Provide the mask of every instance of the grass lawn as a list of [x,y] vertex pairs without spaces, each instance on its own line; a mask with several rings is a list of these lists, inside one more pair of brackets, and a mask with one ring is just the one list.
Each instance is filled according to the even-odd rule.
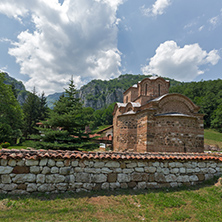
[[204,132],[204,143],[208,145],[218,145],[221,149],[222,147],[222,133],[220,133],[211,129],[205,129]]
[[222,186],[213,186],[217,179],[214,179],[207,183],[197,186],[170,189],[152,190],[143,190],[145,191],[133,190],[105,191],[98,191],[78,193],[50,194],[34,194],[27,196],[19,195],[21,196],[0,195],[0,221],[96,221],[172,221],[202,221],[200,222],[222,221]]

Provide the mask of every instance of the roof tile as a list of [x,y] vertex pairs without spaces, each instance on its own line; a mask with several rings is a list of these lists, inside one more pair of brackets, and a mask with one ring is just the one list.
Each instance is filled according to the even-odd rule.
[[222,161],[222,153],[165,153],[157,152],[141,153],[119,152],[92,152],[82,151],[48,150],[23,150],[25,149],[20,150],[16,150],[0,149],[0,159],[11,159],[9,158],[17,159],[21,159],[23,158],[37,160],[35,159],[47,158],[62,159],[60,158],[73,159],[77,158],[82,159],[84,158],[89,159],[115,159],[119,160],[122,159],[126,159],[131,160],[129,159],[154,160],[174,160],[172,159],[181,160],[215,160]]

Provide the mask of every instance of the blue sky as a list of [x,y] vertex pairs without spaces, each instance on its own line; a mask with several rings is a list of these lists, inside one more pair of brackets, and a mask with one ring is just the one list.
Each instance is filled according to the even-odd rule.
[[93,79],[110,79],[126,73],[141,74],[155,74],[172,78],[182,81],[197,81],[221,78],[222,65],[221,61],[222,55],[222,0],[216,0],[136,0],[56,0],[34,0],[30,1],[24,0],[0,0],[0,69],[7,72],[13,77],[23,81],[27,89],[32,90],[34,86],[40,94],[43,90],[47,94],[63,91],[70,79],[72,74],[77,88]]

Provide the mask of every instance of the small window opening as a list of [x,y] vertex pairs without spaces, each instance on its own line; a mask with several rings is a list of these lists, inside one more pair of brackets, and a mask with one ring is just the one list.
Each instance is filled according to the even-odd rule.
[[158,95],[159,97],[161,92],[160,91],[160,84],[158,84]]

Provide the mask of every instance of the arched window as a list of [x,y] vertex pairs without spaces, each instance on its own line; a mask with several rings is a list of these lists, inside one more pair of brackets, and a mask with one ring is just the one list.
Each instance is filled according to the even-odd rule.
[[126,96],[126,103],[128,103],[128,96]]

